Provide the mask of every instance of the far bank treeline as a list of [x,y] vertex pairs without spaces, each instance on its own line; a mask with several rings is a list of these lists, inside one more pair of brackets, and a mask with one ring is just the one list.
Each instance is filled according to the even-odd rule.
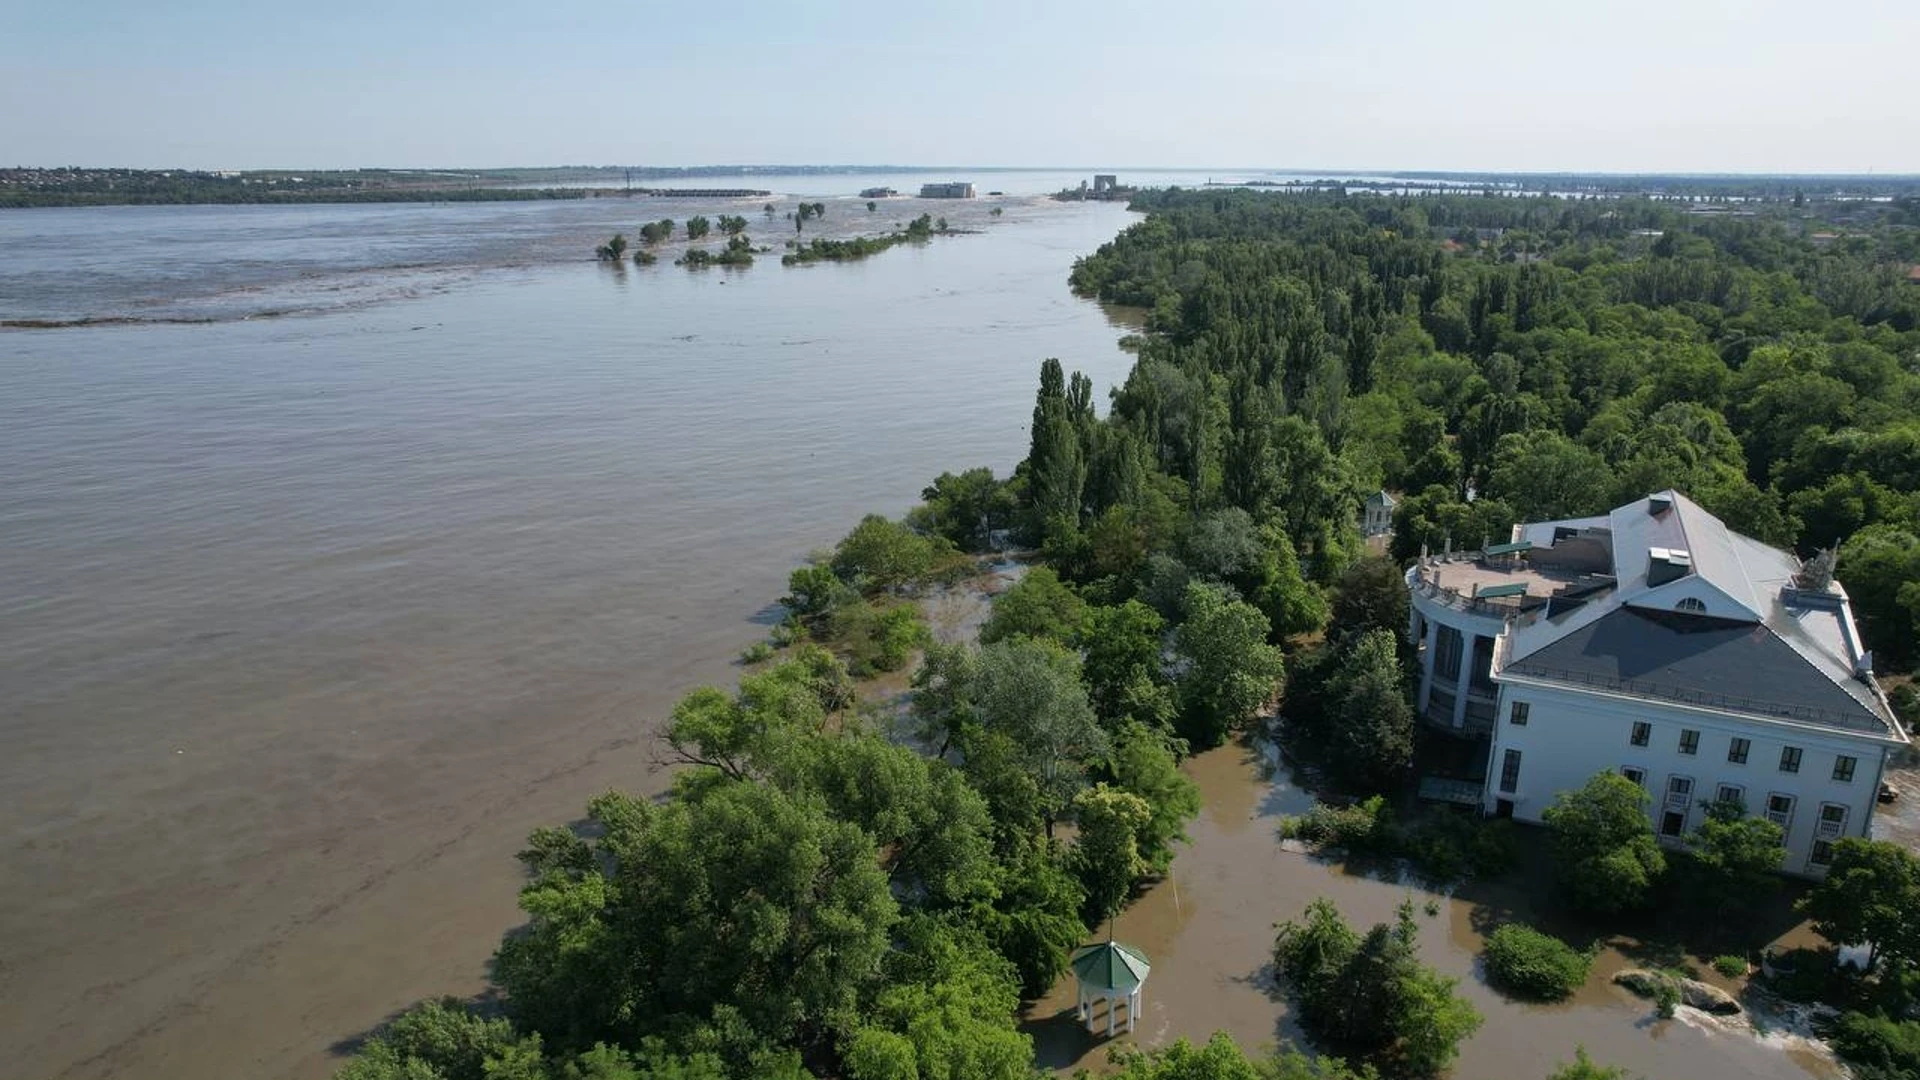
[[[1168,865],[1198,796],[1175,762],[1254,723],[1284,692],[1290,721],[1329,727],[1328,759],[1354,783],[1379,787],[1405,768],[1412,739],[1398,653],[1406,603],[1397,561],[1449,540],[1474,546],[1522,519],[1594,512],[1663,486],[1681,487],[1740,530],[1806,550],[1834,544],[1871,644],[1893,665],[1913,662],[1920,573],[1920,297],[1895,274],[1920,241],[1891,222],[1821,247],[1793,215],[1704,222],[1652,202],[1171,191],[1142,199],[1150,217],[1075,266],[1076,290],[1150,311],[1138,362],[1102,417],[1088,379],[1044,363],[1026,460],[1006,479],[982,469],[940,475],[902,522],[872,516],[790,582],[789,617],[736,691],[701,689],[681,701],[662,735],[663,757],[683,766],[664,801],[603,795],[581,829],[540,829],[526,850],[525,926],[497,954],[498,1015],[448,1003],[421,1006],[376,1036],[342,1074],[352,1080],[695,1077],[1029,1077],[1035,1068],[1014,1010],[1060,977],[1067,953]],[[1360,935],[1325,909],[1275,943],[1312,1030],[1353,1064],[1289,1054],[1254,1060],[1225,1040],[1128,1058],[1120,1075],[1318,1078],[1425,1075],[1444,1070],[1479,1018],[1447,981],[1416,963],[1409,919]],[[997,601],[977,647],[931,645],[914,598],[1008,537],[1042,562]],[[1392,558],[1366,557],[1355,528],[1359,496],[1380,486],[1405,491]],[[899,718],[860,705],[852,675],[904,668],[919,655],[910,710]],[[1365,1019],[1314,990],[1381,959]],[[1581,1058],[1565,1075],[1612,1076]]]
[[[922,214],[900,229],[878,235],[845,239],[816,238],[804,243],[797,239],[785,241],[786,253],[781,256],[782,266],[802,266],[816,263],[858,261],[905,243],[923,243],[933,236],[951,232],[946,218]],[[703,248],[689,248],[675,263],[693,269],[715,266],[751,266],[755,254],[769,252],[772,248],[755,248],[746,234],[747,219],[741,216],[719,215],[719,227],[728,239],[718,256]],[[635,231],[644,246],[632,254],[636,265],[649,266],[658,262],[652,248],[675,237],[676,224],[671,218],[643,224]],[[803,232],[807,221],[825,217],[826,205],[820,202],[802,202],[785,216],[794,224],[796,234]],[[619,265],[630,245],[625,233],[617,233],[594,251],[599,260]],[[692,243],[709,235],[714,224],[704,216],[694,216],[685,223],[685,238]],[[770,203],[763,208],[768,221],[774,217],[774,205]],[[876,205],[870,201],[867,207],[871,213]]]

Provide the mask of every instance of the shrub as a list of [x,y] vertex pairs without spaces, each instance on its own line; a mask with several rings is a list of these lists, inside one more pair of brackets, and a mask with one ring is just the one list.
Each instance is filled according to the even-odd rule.
[[1729,954],[1716,957],[1712,962],[1712,966],[1716,972],[1727,978],[1738,978],[1748,973],[1748,963],[1744,957]]
[[1391,815],[1382,796],[1373,796],[1357,804],[1341,808],[1317,802],[1303,815],[1283,819],[1280,826],[1281,835],[1317,847],[1338,847],[1353,853],[1378,852],[1388,845]]
[[1677,1009],[1681,1001],[1681,993],[1676,983],[1669,979],[1664,979],[1655,987],[1654,996],[1657,1013],[1661,1018],[1673,1018]]
[[1515,996],[1545,1001],[1559,1000],[1571,995],[1587,980],[1592,956],[1575,950],[1556,938],[1521,924],[1508,924],[1500,927],[1487,939],[1484,953],[1489,979],[1493,984]]
[[828,620],[829,636],[846,657],[849,668],[856,677],[865,678],[878,673],[898,670],[906,664],[915,650],[931,640],[930,631],[912,602],[881,606],[863,602],[856,602],[833,610]]
[[741,653],[739,659],[742,664],[749,665],[760,663],[769,659],[775,654],[774,646],[766,641],[760,641],[752,644]]
[[[1858,1012],[1849,1012],[1842,1015],[1830,1040],[1836,1052],[1851,1064],[1884,1071],[1889,1076],[1920,1076],[1920,1021],[1910,1020],[1898,1021]],[[1865,1075],[1857,1068],[1856,1075]]]

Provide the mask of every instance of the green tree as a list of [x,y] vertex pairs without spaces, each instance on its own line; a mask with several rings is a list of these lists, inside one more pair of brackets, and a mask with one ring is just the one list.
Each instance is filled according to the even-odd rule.
[[1402,569],[1391,560],[1376,555],[1354,560],[1344,569],[1334,584],[1329,631],[1349,640],[1373,631],[1384,631],[1394,635],[1404,633],[1409,623],[1409,597]]
[[1413,750],[1413,710],[1401,678],[1396,637],[1390,630],[1372,629],[1353,639],[1348,656],[1337,675],[1339,694],[1332,702],[1331,739],[1326,749],[1333,765],[1347,783],[1366,792],[1394,789],[1411,765]]
[[1838,553],[1837,575],[1849,593],[1865,639],[1890,669],[1897,670],[1920,659],[1920,538],[1913,533],[1890,525],[1867,526],[1845,542]]
[[1137,846],[1147,873],[1164,873],[1173,860],[1173,844],[1186,841],[1185,824],[1200,813],[1201,799],[1198,785],[1179,770],[1176,758],[1163,733],[1150,729],[1137,721],[1126,724],[1116,737],[1113,759],[1114,782],[1118,788],[1141,797],[1149,808],[1149,818],[1135,830]]
[[1709,914],[1717,927],[1735,928],[1748,921],[1759,900],[1778,890],[1777,874],[1785,854],[1781,828],[1766,819],[1745,816],[1743,807],[1714,804],[1691,838],[1691,875],[1701,911]]
[[619,262],[623,257],[628,245],[626,237],[622,233],[617,233],[605,244],[596,249],[596,255],[600,260]]
[[1511,506],[1521,520],[1538,521],[1579,516],[1605,511],[1611,487],[1611,474],[1603,458],[1555,431],[1534,430],[1502,436],[1495,446],[1487,493]]
[[1665,868],[1665,860],[1655,839],[1647,814],[1648,796],[1638,784],[1609,770],[1596,775],[1580,789],[1560,793],[1542,815],[1550,832],[1558,880],[1574,905],[1602,914],[1640,906]]
[[482,1019],[452,997],[417,1005],[379,1030],[336,1075],[337,1080],[540,1080],[547,1076],[539,1035],[519,1035],[506,1019]]
[[736,1014],[743,1029],[773,1044],[803,1045],[831,1039],[847,1030],[886,953],[897,910],[871,838],[853,823],[834,820],[813,797],[794,797],[769,784],[721,782],[692,797],[655,807],[629,800],[598,800],[591,815],[604,829],[591,872],[542,872],[521,894],[529,928],[501,945],[495,969],[515,1019],[559,1048],[583,1048],[608,1038],[669,1032],[724,1008]]
[[1826,879],[1799,902],[1799,910],[1811,919],[1814,930],[1835,944],[1867,944],[1870,964],[1884,960],[1903,972],[1920,960],[1920,927],[1911,916],[1920,906],[1920,859],[1895,842],[1848,837],[1835,842]]
[[936,552],[929,541],[906,526],[877,515],[867,515],[835,548],[830,565],[839,578],[867,592],[896,591],[918,582],[932,567]]
[[1176,652],[1185,669],[1178,682],[1183,736],[1197,749],[1218,746],[1278,692],[1285,670],[1280,651],[1267,643],[1269,624],[1262,612],[1245,602],[1234,600],[1218,587],[1195,582],[1186,589],[1186,620],[1175,633]]
[[1129,718],[1158,729],[1166,729],[1174,717],[1176,707],[1162,660],[1165,621],[1151,608],[1135,599],[1116,606],[1089,607],[1080,639],[1084,657],[1083,674],[1093,709],[1105,721],[1112,725]]
[[[1088,783],[1088,770],[1107,759],[1110,749],[1108,737],[1097,723],[1080,680],[1078,659],[1055,644],[1018,637],[982,648],[972,701],[981,734],[1004,737],[1012,766],[1031,783],[1037,810],[1049,834],[1054,822],[1064,815],[1076,793]],[[976,737],[963,747],[971,767],[976,754],[993,750]]]
[[1086,604],[1058,576],[1051,568],[1039,566],[1031,569],[993,601],[990,615],[980,630],[979,639],[984,644],[990,644],[1018,635],[1050,640],[1063,644],[1076,640],[1086,616]]
[[695,215],[686,222],[686,232],[689,240],[698,240],[709,234],[711,230],[711,221],[704,216]]
[[1072,806],[1079,829],[1072,851],[1071,864],[1086,893],[1087,923],[1097,925],[1116,915],[1131,893],[1136,882],[1151,869],[1139,850],[1138,837],[1152,819],[1152,807],[1138,795],[1101,783],[1077,793]]
[[1377,924],[1364,936],[1356,935],[1329,901],[1317,900],[1307,908],[1305,923],[1283,923],[1274,945],[1275,968],[1299,1006],[1302,1024],[1317,1040],[1359,1054],[1394,1075],[1429,1076],[1444,1070],[1457,1054],[1458,1044],[1477,1030],[1483,1020],[1470,1003],[1456,994],[1457,983],[1420,964],[1416,949],[1417,927],[1410,902],[1402,903],[1395,924]]
[[1006,485],[996,480],[989,468],[973,468],[959,474],[943,473],[920,494],[924,504],[909,515],[909,522],[921,531],[941,535],[960,550],[983,551],[989,548],[995,530],[1009,526],[1017,509],[1017,501]]

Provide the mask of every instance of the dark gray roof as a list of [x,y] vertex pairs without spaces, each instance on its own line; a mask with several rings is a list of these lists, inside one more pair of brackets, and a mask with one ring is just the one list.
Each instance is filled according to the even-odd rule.
[[1884,735],[1889,725],[1763,623],[1752,623],[1623,606],[1506,665],[1503,674],[1537,678],[1635,696],[1796,720]]

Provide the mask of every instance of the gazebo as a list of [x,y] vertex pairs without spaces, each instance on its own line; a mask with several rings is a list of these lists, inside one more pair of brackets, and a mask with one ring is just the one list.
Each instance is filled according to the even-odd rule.
[[1110,940],[1081,948],[1072,955],[1071,966],[1077,980],[1078,1014],[1083,1024],[1090,1021],[1092,1003],[1103,1000],[1106,1004],[1106,1036],[1115,1034],[1117,1005],[1124,998],[1127,1007],[1126,1032],[1133,1031],[1140,1006],[1143,985],[1151,970],[1146,954],[1130,946]]

